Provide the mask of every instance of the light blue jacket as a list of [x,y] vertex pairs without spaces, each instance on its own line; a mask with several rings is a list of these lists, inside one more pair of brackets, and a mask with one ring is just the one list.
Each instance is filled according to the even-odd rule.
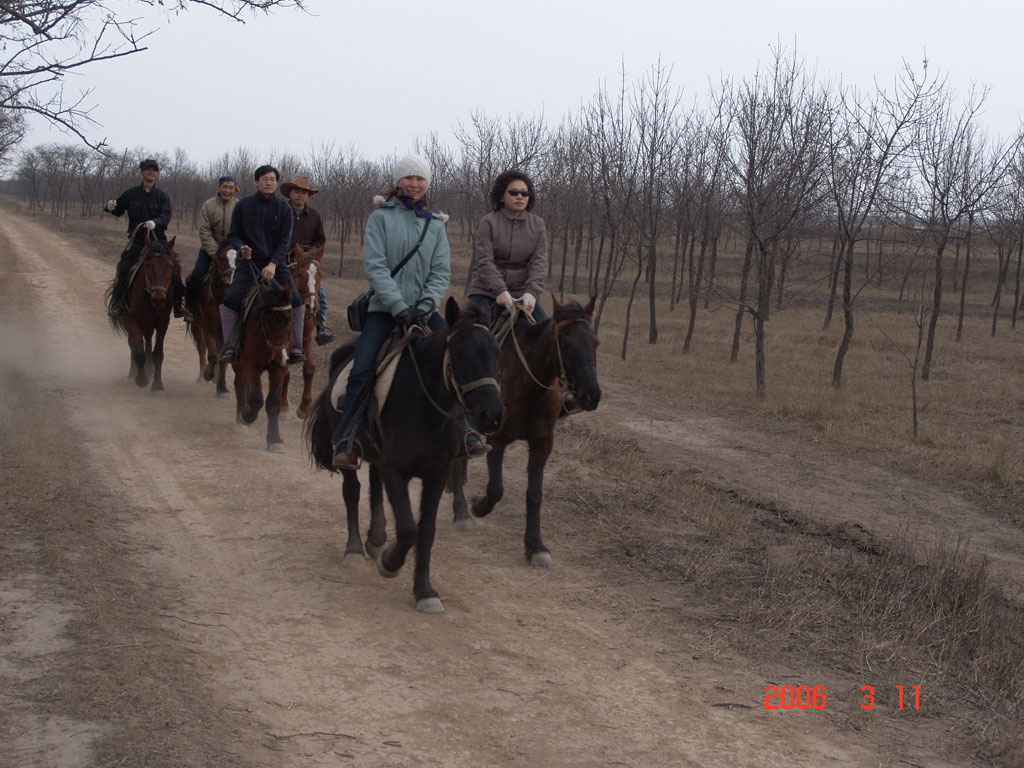
[[375,293],[369,304],[369,312],[390,312],[394,317],[410,306],[426,309],[432,305],[433,309],[443,313],[442,302],[451,278],[450,251],[444,222],[435,213],[418,251],[392,279],[390,273],[413,249],[427,220],[416,217],[415,213],[396,200],[392,199],[379,205],[371,214],[367,222],[364,243],[364,270]]

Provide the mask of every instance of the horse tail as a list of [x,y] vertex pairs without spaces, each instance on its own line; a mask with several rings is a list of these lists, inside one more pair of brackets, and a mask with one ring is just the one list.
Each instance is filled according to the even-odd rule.
[[311,463],[314,467],[332,472],[338,471],[333,466],[333,452],[331,444],[331,438],[333,431],[329,418],[331,408],[330,397],[330,383],[317,397],[314,401],[303,428],[303,439],[307,442]]
[[[124,323],[124,317],[115,317],[108,314],[108,320],[113,330],[116,332],[127,336],[127,329]],[[112,308],[113,302],[113,292],[116,280],[110,282],[104,293],[104,297],[105,305],[108,310]]]

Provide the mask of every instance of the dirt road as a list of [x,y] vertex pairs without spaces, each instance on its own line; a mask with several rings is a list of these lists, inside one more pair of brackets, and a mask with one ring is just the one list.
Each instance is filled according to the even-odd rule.
[[[505,499],[491,518],[465,533],[440,524],[432,574],[447,611],[435,617],[414,612],[409,573],[384,581],[370,562],[352,569],[340,566],[344,537],[339,480],[310,470],[295,418],[282,423],[286,454],[266,452],[262,418],[249,431],[235,427],[233,400],[215,398],[210,384],[196,383],[197,359],[178,321],[169,335],[164,373],[167,397],[154,396],[127,381],[128,345],[111,332],[102,308],[102,291],[113,272],[111,260],[80,251],[43,225],[0,208],[1,263],[9,285],[0,304],[4,506],[0,584],[0,766],[637,766],[962,766],[975,764],[957,739],[957,722],[858,707],[855,681],[828,670],[793,670],[731,653],[698,625],[678,618],[651,618],[643,609],[656,596],[628,580],[613,580],[585,542],[589,534],[547,507],[546,535],[557,564],[548,571],[527,567],[520,554],[524,452],[511,450]],[[971,505],[868,464],[839,471],[836,458],[794,439],[751,463],[760,435],[725,418],[660,413],[656,402],[609,380],[599,412],[581,416],[599,430],[629,428],[699,469],[711,482],[799,510],[882,530],[910,517],[912,524],[971,528],[976,544],[991,549],[1005,578],[1024,561],[1019,535]],[[837,690],[825,711],[764,711],[764,685],[788,683]],[[576,459],[556,447],[548,482],[572,482]],[[470,492],[482,486],[482,467],[473,467]],[[701,594],[675,593],[679,603],[700,602]]]

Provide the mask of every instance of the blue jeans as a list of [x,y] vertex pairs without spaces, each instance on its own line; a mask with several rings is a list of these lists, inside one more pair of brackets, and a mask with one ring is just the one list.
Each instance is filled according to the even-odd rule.
[[326,323],[327,313],[328,307],[326,295],[322,284],[319,289],[318,300],[318,310],[316,319],[318,327],[323,327]]
[[[341,444],[352,421],[353,416],[363,403],[367,394],[378,355],[394,328],[395,324],[394,318],[389,312],[369,312],[355,349],[353,363],[349,376],[342,408],[341,417],[332,436],[332,445],[337,446]],[[428,327],[431,332],[443,332],[446,326],[440,315],[435,312],[429,316]]]

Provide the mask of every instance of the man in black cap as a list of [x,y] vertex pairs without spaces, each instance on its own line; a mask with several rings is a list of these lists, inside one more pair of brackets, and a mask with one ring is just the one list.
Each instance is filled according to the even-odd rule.
[[[172,216],[171,203],[166,193],[156,187],[156,181],[159,174],[159,165],[155,160],[148,158],[139,163],[142,183],[125,191],[119,198],[107,202],[104,209],[116,217],[128,213],[128,233],[132,238],[128,246],[122,253],[118,264],[115,284],[108,313],[115,317],[123,317],[130,270],[144,248],[146,235],[166,245],[166,228]],[[181,279],[180,268],[176,263],[173,271],[174,315],[179,318],[184,315],[182,304],[184,296],[184,286]]]

